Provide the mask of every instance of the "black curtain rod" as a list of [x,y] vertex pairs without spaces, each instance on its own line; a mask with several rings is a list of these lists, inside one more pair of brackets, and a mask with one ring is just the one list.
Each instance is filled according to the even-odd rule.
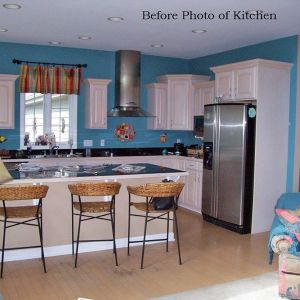
[[71,64],[57,63],[41,62],[28,61],[24,61],[16,59],[14,59],[11,61],[15,64],[23,64],[21,63],[30,64],[38,64],[47,65],[51,65],[55,66],[53,65],[68,66],[73,66],[81,68],[81,67],[86,68],[87,68],[87,64]]

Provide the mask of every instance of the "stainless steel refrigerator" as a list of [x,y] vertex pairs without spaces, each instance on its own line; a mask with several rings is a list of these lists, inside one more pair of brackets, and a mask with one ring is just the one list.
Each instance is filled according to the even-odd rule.
[[205,105],[204,114],[204,140],[203,181],[202,212],[204,220],[240,233],[247,233],[251,232],[254,164],[256,105],[250,102],[237,103],[221,103]]

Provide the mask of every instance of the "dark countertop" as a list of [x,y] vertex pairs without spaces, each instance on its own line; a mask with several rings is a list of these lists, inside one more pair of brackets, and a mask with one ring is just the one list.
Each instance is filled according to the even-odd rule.
[[184,172],[184,171],[146,163],[140,163],[136,164],[131,164],[126,166],[133,166],[133,168],[124,169],[120,168],[117,170],[115,169],[121,165],[119,164],[114,164],[110,165],[106,164],[100,165],[101,164],[93,165],[78,165],[63,167],[65,166],[50,166],[42,167],[34,171],[28,169],[24,169],[24,173],[18,170],[11,170],[9,171],[13,178],[17,180],[20,179],[50,179],[54,178],[57,179],[62,178],[87,177],[110,176],[134,175],[141,174],[145,175],[150,174],[168,174]]
[[[165,148],[169,152],[173,152],[174,148],[172,147],[157,147],[155,148],[91,148],[91,157],[110,157],[111,155],[116,156],[143,156],[158,155],[162,155],[162,152]],[[45,151],[48,156],[49,154],[49,150],[44,150],[32,149],[29,154],[27,150],[9,150],[10,156],[5,158],[19,159],[28,158],[28,156],[37,155],[43,155]],[[85,153],[86,149],[73,149],[73,153],[81,157],[85,157]],[[58,155],[66,155],[70,153],[70,149],[58,149]]]

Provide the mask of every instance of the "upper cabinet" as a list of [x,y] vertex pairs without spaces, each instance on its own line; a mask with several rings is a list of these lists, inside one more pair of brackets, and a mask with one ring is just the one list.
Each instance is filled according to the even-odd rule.
[[101,79],[85,79],[86,89],[86,128],[93,129],[107,129],[107,87],[111,80]]
[[1,106],[0,113],[0,129],[13,129],[15,126],[15,91],[15,82],[18,77],[18,75],[5,74],[0,74],[0,108]]
[[167,129],[167,84],[163,83],[154,83],[152,84],[148,84],[147,86],[148,100],[148,112],[152,114],[152,115],[156,117],[149,117],[148,120],[148,129]]
[[159,82],[167,85],[167,129],[172,130],[193,130],[194,103],[193,84],[200,81],[209,81],[209,76],[196,75],[186,74],[181,75],[168,75],[160,76],[157,78]]
[[232,64],[218,67],[212,67],[211,69],[215,74],[215,95],[223,100],[238,100],[253,99],[257,99],[257,83],[258,79],[257,75],[258,69],[258,60],[252,60],[252,61],[237,63]]
[[194,114],[195,116],[204,114],[204,105],[208,104],[212,104],[214,102],[214,98],[215,82],[213,81],[202,81],[204,82],[200,82],[193,84],[194,104]]

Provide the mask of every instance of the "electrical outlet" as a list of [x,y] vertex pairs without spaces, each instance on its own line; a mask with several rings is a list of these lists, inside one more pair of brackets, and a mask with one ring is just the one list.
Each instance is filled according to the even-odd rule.
[[105,139],[101,139],[100,142],[100,146],[103,147],[105,146]]
[[93,145],[93,140],[84,140],[83,142],[83,146],[86,147],[92,147]]

